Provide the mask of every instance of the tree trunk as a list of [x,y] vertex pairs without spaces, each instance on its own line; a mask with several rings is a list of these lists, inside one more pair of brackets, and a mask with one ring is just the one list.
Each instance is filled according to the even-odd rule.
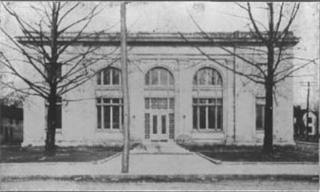
[[267,154],[272,153],[273,145],[273,97],[274,75],[274,42],[274,23],[273,19],[274,14],[273,9],[273,3],[271,2],[269,3],[267,3],[267,4],[269,8],[269,23],[268,40],[267,49],[268,53],[267,58],[267,75],[265,85],[265,94],[266,98],[265,113],[265,120],[264,124],[265,132],[263,148],[263,152]]
[[265,92],[266,97],[265,114],[265,120],[264,124],[265,132],[263,148],[263,152],[266,153],[272,153],[273,145],[273,96],[274,76],[273,68],[274,58],[274,47],[272,41],[268,46],[268,73],[266,79],[265,89],[266,93]]
[[263,147],[263,152],[266,153],[272,153],[273,143],[273,87],[271,83],[267,83],[265,87],[266,87],[266,96],[265,115],[265,120],[264,124],[265,132]]
[[47,124],[47,128],[45,146],[45,155],[50,156],[54,156],[55,154],[55,142],[56,124],[56,97],[54,96],[48,99],[48,100],[47,115],[47,120],[46,118]]

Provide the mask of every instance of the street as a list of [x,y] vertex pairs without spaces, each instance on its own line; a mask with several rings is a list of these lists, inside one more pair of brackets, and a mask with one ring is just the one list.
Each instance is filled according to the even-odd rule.
[[319,183],[316,181],[313,182],[309,181],[282,181],[260,180],[229,180],[198,183],[175,182],[171,183],[140,182],[118,183],[108,183],[89,181],[91,182],[83,181],[75,181],[53,180],[33,180],[29,181],[9,181],[1,183],[1,191],[71,191],[104,190],[173,190],[191,191],[200,190],[266,190],[270,191],[277,190],[300,191],[319,191]]

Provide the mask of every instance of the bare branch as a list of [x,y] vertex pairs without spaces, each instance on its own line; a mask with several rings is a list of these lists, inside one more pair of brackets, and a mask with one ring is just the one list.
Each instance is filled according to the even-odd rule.
[[[189,14],[190,17],[194,23],[201,32],[202,35],[214,45],[220,48],[233,56],[234,56],[245,62],[253,67],[258,69],[263,76],[266,77],[266,75],[264,71],[260,66],[253,62],[252,62],[244,57],[243,57],[240,55],[233,52],[213,40],[199,25],[192,16],[193,15]],[[179,33],[182,38],[186,41],[188,42],[188,38],[187,40],[182,33]]]

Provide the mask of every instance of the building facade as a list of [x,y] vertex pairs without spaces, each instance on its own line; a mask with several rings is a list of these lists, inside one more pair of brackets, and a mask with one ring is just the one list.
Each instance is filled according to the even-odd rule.
[[[243,61],[218,46],[223,46],[231,51],[251,59],[260,64],[266,62],[266,56],[255,53],[252,48],[262,47],[260,42],[244,31],[235,33],[209,33],[216,43],[211,42],[199,34],[175,34],[171,33],[165,34],[145,33],[129,34],[128,39],[129,90],[130,126],[130,138],[135,141],[143,142],[158,141],[175,141],[182,138],[188,138],[195,143],[217,144],[262,145],[264,134],[264,89],[225,68],[235,69],[250,70]],[[56,141],[57,145],[110,145],[122,143],[123,101],[121,70],[120,59],[116,62],[107,59],[95,65],[96,76],[81,86],[62,96],[62,100],[59,104],[59,126],[57,130]],[[279,144],[293,144],[293,105],[292,80],[289,78],[282,82],[280,88],[282,92],[274,106],[274,143]],[[44,145],[46,125],[45,101],[38,98],[30,96],[24,105],[24,140],[23,145]],[[95,38],[87,39],[74,46],[84,46],[88,43],[100,43],[105,52],[119,45],[120,39],[116,34]],[[291,46],[297,43],[297,39],[292,36],[286,43]],[[119,57],[120,53],[115,53],[114,58]]]

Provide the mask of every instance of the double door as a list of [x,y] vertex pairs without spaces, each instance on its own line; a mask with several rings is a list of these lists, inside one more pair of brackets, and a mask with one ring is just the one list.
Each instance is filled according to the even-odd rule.
[[145,118],[146,138],[151,140],[152,141],[166,141],[173,137],[174,127],[174,119],[173,110],[174,102],[173,98],[145,98]]

